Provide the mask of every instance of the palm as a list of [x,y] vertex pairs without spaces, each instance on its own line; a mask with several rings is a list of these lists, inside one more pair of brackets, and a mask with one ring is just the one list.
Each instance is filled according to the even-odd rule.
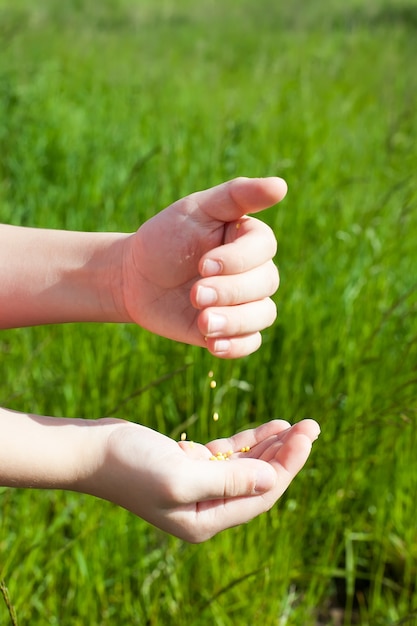
[[[136,292],[139,298],[131,303],[131,310],[140,312],[138,323],[147,329],[180,341],[202,345],[202,337],[198,330],[196,320],[199,311],[191,305],[190,291],[194,283],[200,278],[199,261],[207,251],[222,244],[228,227],[222,223],[212,220],[203,226],[186,217],[188,209],[186,199],[173,205],[144,224],[136,233],[130,266],[134,271],[130,280],[140,285],[139,289],[131,291],[134,301]],[[167,320],[173,330],[168,331]],[[161,332],[161,328],[165,328],[165,332]]]
[[[109,452],[104,469],[110,476],[103,482],[107,490],[98,494],[126,508],[162,529],[192,541],[200,541],[208,538],[225,528],[248,521],[271,507],[282,494],[307,460],[313,440],[317,437],[319,430],[317,424],[311,420],[305,420],[292,427],[285,421],[275,420],[225,439],[212,441],[207,446],[186,441],[178,443],[157,432],[139,425],[130,424],[116,429],[109,439]],[[256,482],[259,473],[266,470],[269,476],[269,484],[261,488]],[[227,453],[233,451],[228,463],[209,459],[219,452]],[[249,452],[239,452],[243,448],[250,447]]]

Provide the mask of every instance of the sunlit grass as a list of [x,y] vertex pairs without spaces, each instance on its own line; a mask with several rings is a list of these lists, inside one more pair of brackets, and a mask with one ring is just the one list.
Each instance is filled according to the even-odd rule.
[[[177,438],[185,430],[189,438],[202,441],[277,417],[292,421],[311,416],[322,424],[322,434],[307,465],[279,504],[269,513],[243,527],[224,532],[206,544],[195,547],[166,536],[110,504],[70,493],[1,491],[0,580],[4,580],[20,624],[212,624],[230,626],[237,623],[306,626],[321,622],[331,625],[334,611],[342,610],[346,624],[395,625],[415,610],[417,567],[415,509],[417,490],[416,423],[417,353],[416,292],[417,191],[415,37],[416,9],[402,2],[301,3],[238,2],[231,7],[216,0],[202,2],[46,2],[39,8],[25,0],[0,2],[0,221],[56,228],[132,231],[151,215],[179,197],[237,175],[282,175],[290,184],[287,200],[263,215],[278,235],[281,287],[276,297],[280,318],[265,334],[260,353],[236,362],[220,362],[199,349],[177,345],[130,326],[72,325],[2,332],[1,403],[12,408],[47,414],[98,418],[110,414],[140,422]],[[0,624],[11,624],[9,613],[0,595]],[[218,385],[210,389],[210,370]]]

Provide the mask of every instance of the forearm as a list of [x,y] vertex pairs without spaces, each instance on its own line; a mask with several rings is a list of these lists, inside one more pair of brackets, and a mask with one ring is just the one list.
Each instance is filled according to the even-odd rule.
[[103,322],[118,322],[129,321],[124,311],[121,295],[123,245],[128,235],[116,233],[95,233],[49,230],[0,225],[0,328],[12,328],[39,324],[92,321]]
[[102,464],[105,455],[106,443],[110,431],[119,425],[119,421],[108,419],[94,421],[81,419],[55,418],[22,413],[0,408],[0,486],[47,489],[52,488],[83,491],[85,485],[90,483],[95,473]]

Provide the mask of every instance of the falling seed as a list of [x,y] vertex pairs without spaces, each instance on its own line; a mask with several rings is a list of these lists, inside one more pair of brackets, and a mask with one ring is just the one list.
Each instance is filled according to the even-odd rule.
[[208,377],[211,378],[214,376],[214,373],[211,369],[208,373]]
[[215,421],[218,421],[219,417],[219,415],[216,411],[215,413],[214,411],[212,419]]
[[213,380],[210,382],[210,386],[213,390],[215,388],[217,384],[215,380]]
[[181,441],[185,441],[187,436],[185,432],[184,431],[181,435]]

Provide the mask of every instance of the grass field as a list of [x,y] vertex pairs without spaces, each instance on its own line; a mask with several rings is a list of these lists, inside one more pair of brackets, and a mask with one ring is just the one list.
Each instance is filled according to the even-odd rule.
[[[263,214],[278,236],[281,286],[276,298],[280,316],[256,355],[234,362],[219,362],[202,350],[169,342],[131,326],[73,325],[1,332],[0,405],[55,416],[99,417],[110,414],[148,425],[176,438],[185,429],[191,439],[202,441],[280,416],[292,422],[308,416],[319,420],[323,432],[305,468],[273,510],[245,526],[226,531],[203,545],[190,545],[165,535],[113,505],[70,493],[0,490],[0,625],[67,625],[226,626],[262,624],[266,626],[417,625],[417,244],[417,2],[410,0],[292,2],[192,0],[74,0],[33,3],[28,0],[0,0],[0,222],[72,229],[132,231],[148,217],[183,195],[237,176],[281,175],[288,181],[289,194],[283,203]],[[213,370],[218,388],[210,389],[208,371]]]

